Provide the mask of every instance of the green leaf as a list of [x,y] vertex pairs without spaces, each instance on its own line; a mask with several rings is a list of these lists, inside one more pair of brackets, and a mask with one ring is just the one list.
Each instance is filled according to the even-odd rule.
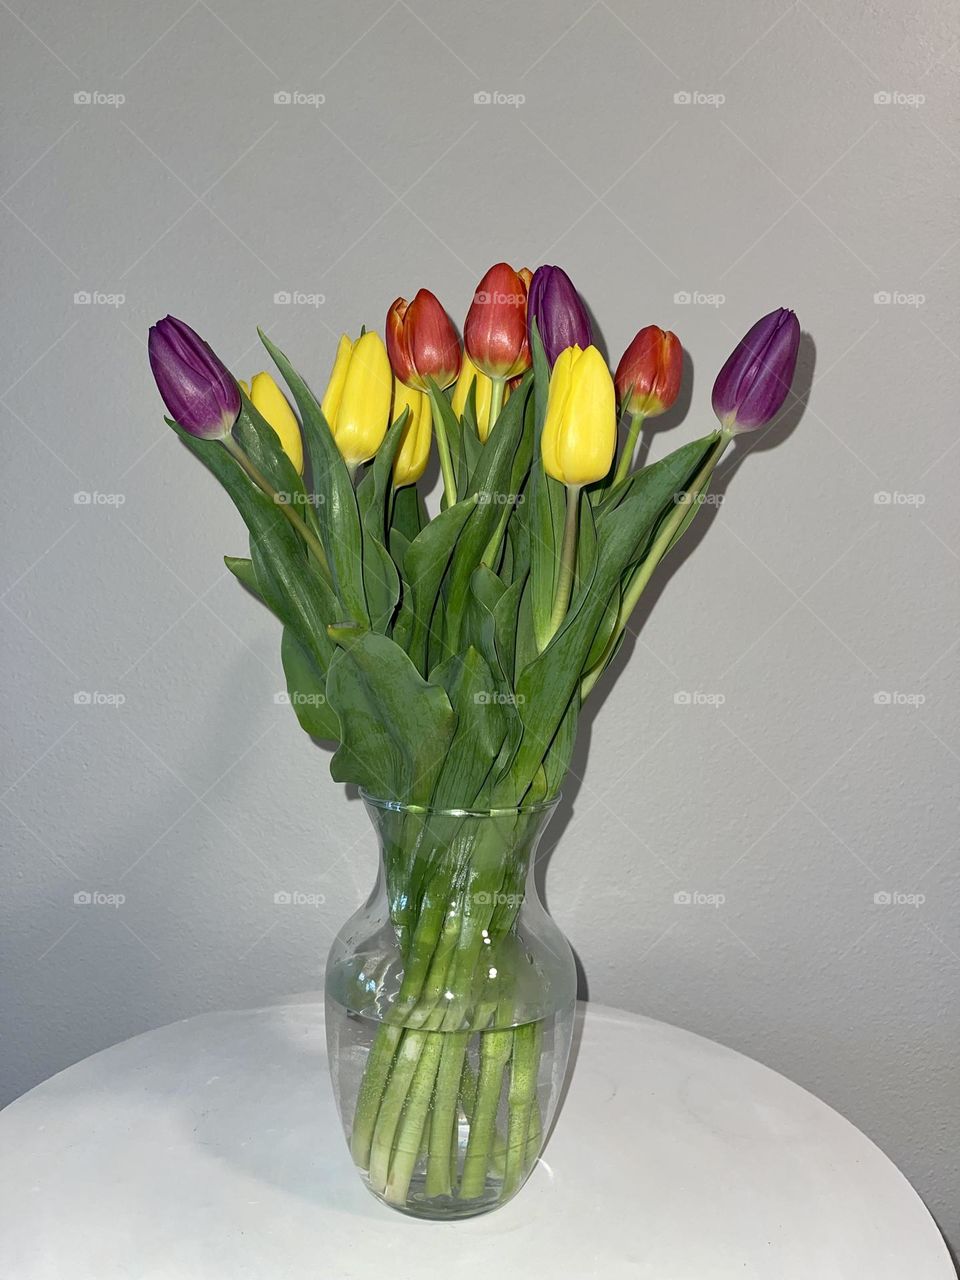
[[338,719],[326,698],[326,674],[309,651],[304,647],[290,627],[284,627],[281,645],[281,659],[287,683],[288,695],[301,727],[313,738],[321,740],[338,740],[340,735]]
[[312,392],[284,354],[260,331],[261,340],[284,378],[299,408],[324,547],[332,570],[335,587],[347,614],[357,622],[366,623],[370,621],[363,583],[362,536],[358,506],[350,475],[337,448],[333,435]]
[[445,574],[458,538],[476,506],[477,498],[473,496],[446,509],[427,524],[411,543],[402,563],[403,577],[406,587],[395,629],[395,638],[405,648],[416,668],[426,675],[427,645],[441,582]]
[[242,557],[224,556],[224,563],[228,569],[246,589],[263,602],[252,561],[248,558]]
[[389,430],[373,462],[357,489],[357,497],[362,529],[364,589],[373,629],[385,633],[393,617],[400,594],[400,580],[395,563],[384,545],[386,537],[386,511],[392,488],[393,463],[409,413],[406,408],[398,420]]
[[544,471],[541,454],[541,438],[545,416],[550,373],[548,362],[534,321],[531,332],[535,409],[533,454],[525,513],[529,534],[530,561],[529,610],[538,651],[542,650],[547,641],[554,600],[562,546],[566,499],[563,485]]
[[471,645],[464,653],[453,655],[438,667],[431,676],[431,682],[443,686],[457,717],[457,726],[435,790],[433,803],[439,807],[472,807],[481,800],[483,786],[498,755],[506,730],[502,697],[498,683],[482,655]]
[[477,506],[456,545],[446,584],[444,614],[444,652],[450,654],[460,650],[460,630],[471,576],[483,557],[502,515],[504,503],[514,501],[509,486],[513,462],[519,446],[525,422],[524,410],[531,380],[527,373],[522,384],[507,402],[488,438],[479,464],[471,481],[471,488],[477,499]]
[[445,690],[424,680],[401,648],[387,637],[366,632],[353,644],[336,652],[327,673],[326,696],[341,726],[341,745],[331,760],[331,774],[336,781],[355,783],[374,796],[409,804],[428,804],[455,730],[456,718]]

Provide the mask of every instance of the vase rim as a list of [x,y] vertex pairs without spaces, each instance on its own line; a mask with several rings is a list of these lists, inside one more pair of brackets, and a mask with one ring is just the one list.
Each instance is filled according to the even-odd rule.
[[377,797],[360,787],[360,796],[367,805],[380,810],[414,814],[425,816],[485,818],[510,817],[524,816],[549,812],[556,808],[562,797],[562,793],[558,793],[554,798],[531,805],[514,807],[481,809],[466,807],[436,807],[428,805],[407,804],[397,800],[389,800]]

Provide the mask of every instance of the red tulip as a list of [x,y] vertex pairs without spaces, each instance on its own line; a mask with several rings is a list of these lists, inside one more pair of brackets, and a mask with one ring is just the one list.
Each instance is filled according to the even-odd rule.
[[396,377],[407,386],[427,390],[427,379],[433,379],[442,390],[455,381],[460,369],[462,353],[459,338],[453,325],[436,296],[427,289],[420,289],[411,303],[398,297],[388,311],[385,326],[387,352]]
[[615,375],[615,385],[621,410],[626,409],[632,414],[640,414],[646,417],[660,415],[674,404],[679,392],[682,368],[682,347],[675,334],[651,324],[639,331],[622,356]]
[[533,274],[525,268],[518,272],[505,263],[499,263],[488,270],[478,286],[464,324],[464,339],[467,352],[474,364],[489,377],[499,380],[515,377],[530,367],[531,359],[527,334],[527,291]]

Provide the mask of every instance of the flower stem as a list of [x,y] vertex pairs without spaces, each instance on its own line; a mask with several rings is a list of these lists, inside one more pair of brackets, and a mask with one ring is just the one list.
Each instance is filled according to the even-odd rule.
[[512,1051],[514,1035],[512,1028],[482,1032],[480,1038],[480,1067],[475,1104],[459,1193],[462,1200],[479,1198],[484,1191],[502,1089],[503,1075]]
[[402,1028],[384,1023],[380,1025],[373,1045],[369,1053],[357,1102],[351,1134],[351,1150],[355,1163],[362,1169],[367,1169],[369,1165],[374,1131],[386,1082],[402,1032]]
[[645,416],[641,411],[632,415],[627,435],[617,469],[610,487],[615,488],[624,480],[632,469],[637,442],[644,420]]
[[581,485],[567,485],[566,490],[566,507],[563,540],[552,614],[548,625],[544,648],[557,632],[566,615],[569,606],[575,574],[578,536],[578,516]]
[[[404,1104],[416,1073],[429,1033],[409,1030],[404,1033],[380,1107],[373,1136],[369,1172],[370,1185],[378,1193],[384,1193],[388,1183],[395,1139]],[[419,1150],[419,1131],[416,1145]]]
[[660,562],[670,548],[676,535],[689,515],[689,503],[699,499],[732,435],[728,430],[722,430],[702,467],[686,490],[686,502],[675,504],[674,509],[661,527],[648,554],[635,572],[623,596],[616,624],[602,656],[581,681],[581,697],[585,698],[599,678],[642,593]]
[[[419,1156],[423,1131],[427,1118],[441,1058],[444,1037],[434,1033],[428,1033],[422,1046],[404,1106],[402,1119],[396,1139],[383,1196],[389,1203],[402,1205],[406,1202],[411,1178]],[[414,1037],[420,1033],[410,1032]]]
[[443,1041],[437,1076],[429,1143],[429,1151],[425,1190],[426,1196],[450,1195],[452,1190],[452,1159],[453,1139],[457,1118],[459,1088],[470,1032],[458,1032],[446,1034],[436,1033],[435,1038]]
[[492,378],[492,382],[487,431],[487,440],[494,427],[502,409],[504,398],[506,380],[502,378]]
[[457,502],[457,486],[445,423],[437,399],[442,393],[431,386],[429,393],[434,427],[444,488],[444,498],[447,509]]
[[330,569],[324,549],[316,535],[282,497],[232,436],[227,436],[222,441],[223,445],[257,487],[269,498],[302,538],[318,563],[327,581],[331,581]]
[[502,1194],[505,1199],[514,1193],[520,1185],[528,1167],[528,1136],[532,1109],[536,1096],[542,1041],[542,1022],[533,1022],[515,1028],[508,1102],[509,1110],[505,1174]]

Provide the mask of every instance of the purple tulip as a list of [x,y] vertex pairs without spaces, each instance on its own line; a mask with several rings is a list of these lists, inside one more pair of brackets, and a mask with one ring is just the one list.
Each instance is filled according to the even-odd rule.
[[562,350],[573,345],[585,348],[592,344],[592,328],[588,314],[580,297],[566,272],[558,266],[541,266],[534,273],[528,291],[527,312],[528,330],[532,331],[532,322],[534,318],[549,364],[553,365]]
[[713,408],[722,425],[735,431],[757,429],[769,423],[780,410],[790,388],[797,361],[801,328],[794,311],[779,308],[758,321],[740,341],[717,376],[712,395]]
[[223,363],[197,333],[182,321],[169,315],[150,329],[148,344],[150,365],[160,393],[172,417],[185,431],[199,438],[220,439],[229,435],[241,409],[240,393],[235,380]]

